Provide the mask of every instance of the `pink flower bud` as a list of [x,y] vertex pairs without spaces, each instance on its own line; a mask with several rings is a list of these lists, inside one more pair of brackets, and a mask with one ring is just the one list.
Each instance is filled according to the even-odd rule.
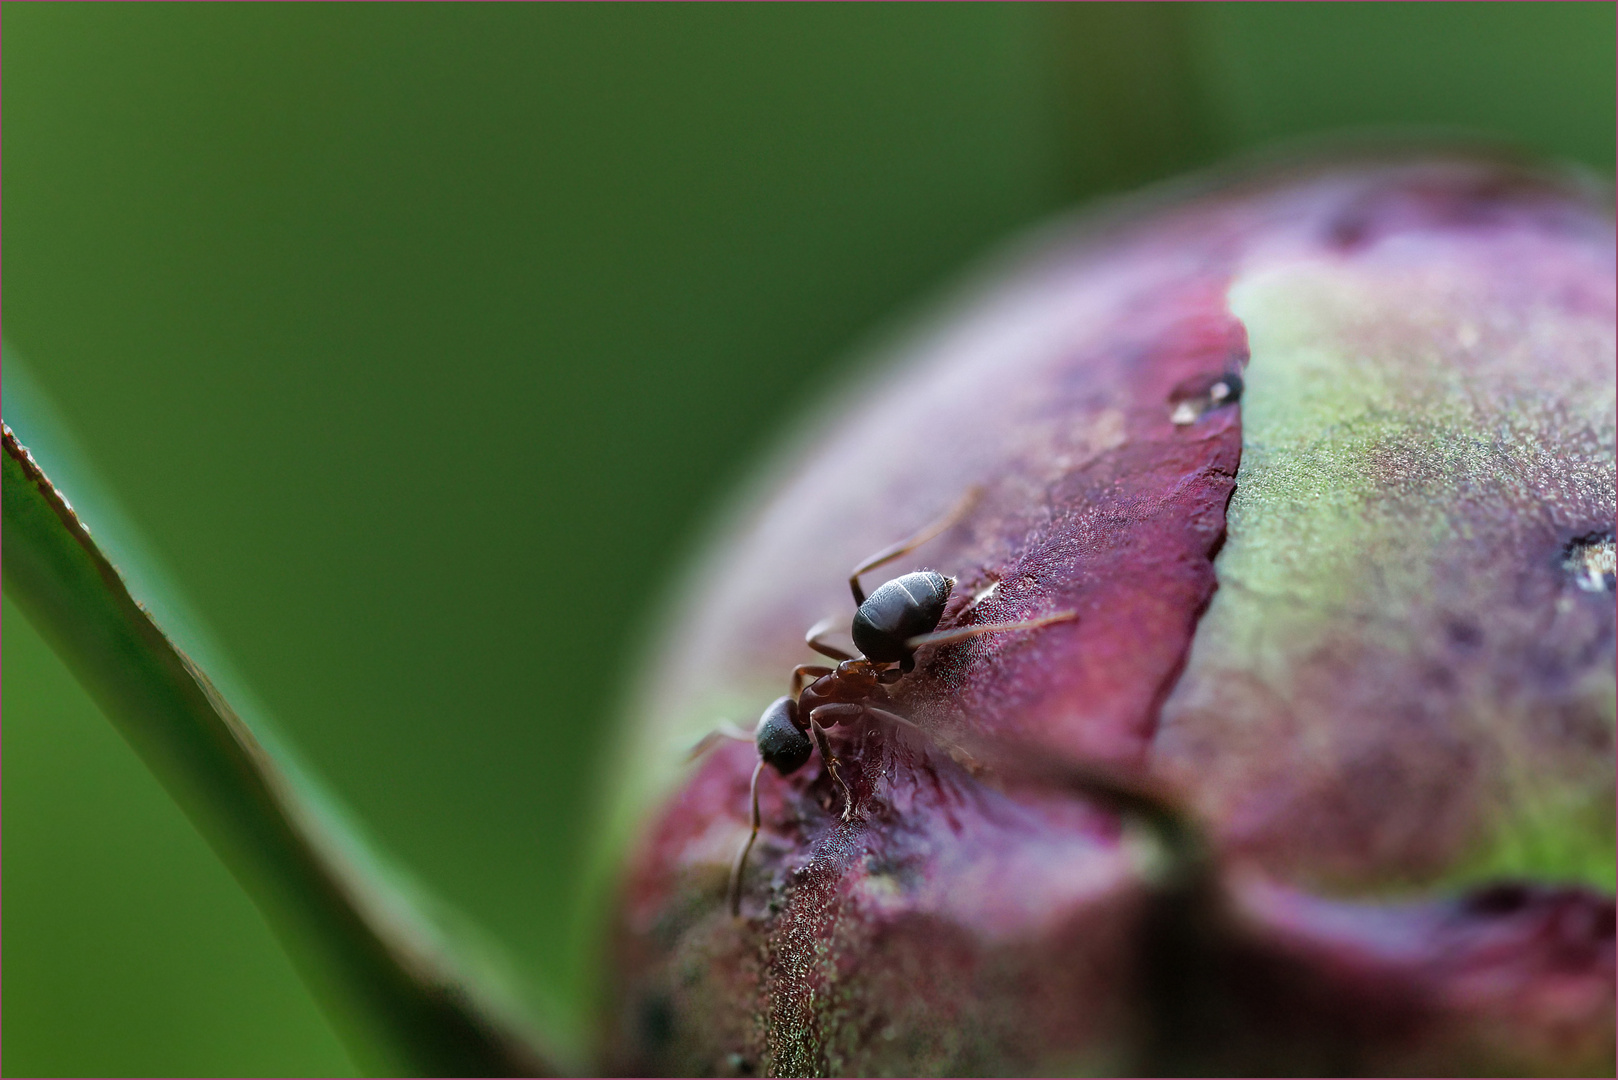
[[[794,446],[695,574],[638,703],[626,811],[637,823],[615,920],[607,1069],[646,1074],[1416,1073],[1611,1072],[1614,1040],[1614,242],[1610,192],[1499,157],[1359,158],[1274,169],[1058,231],[951,306]],[[880,706],[909,724],[865,715],[827,731],[855,812],[819,750],[790,775],[759,774],[761,830],[739,881],[740,917],[725,902],[733,858],[747,835],[754,745],[730,742],[688,766],[681,752],[724,719],[748,728],[812,654],[803,633],[828,615],[849,652],[850,568],[932,520],[975,491],[961,519],[864,583],[927,567],[954,578],[942,630],[1073,612],[1076,618],[922,647]]]

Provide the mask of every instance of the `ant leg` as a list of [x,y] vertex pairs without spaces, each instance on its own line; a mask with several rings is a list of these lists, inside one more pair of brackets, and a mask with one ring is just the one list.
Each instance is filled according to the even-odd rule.
[[883,709],[867,706],[864,711],[871,717],[908,728],[930,741],[943,746],[954,755],[954,748],[939,736],[906,717]]
[[946,530],[963,518],[982,494],[982,487],[972,486],[946,514],[908,538],[884,549],[859,564],[850,575],[849,582],[857,608],[863,604],[866,597],[859,579],[862,574],[903,556]]
[[898,714],[874,707],[864,706],[864,712],[877,719],[903,725],[932,738],[930,733],[915,722]]
[[1011,623],[981,625],[933,632],[906,639],[905,647],[914,650],[928,644],[948,644],[984,634],[1042,627],[1050,624],[1078,620],[1078,612],[1068,611]]
[[826,727],[852,722],[868,711],[868,707],[862,704],[851,702],[831,702],[815,707],[809,715],[814,722]]
[[855,797],[851,787],[843,777],[839,768],[839,761],[832,751],[824,729],[817,718],[817,714],[823,714],[829,712],[834,716],[849,710],[860,710],[860,706],[847,703],[835,703],[818,707],[809,714],[808,721],[813,735],[821,751],[822,756],[831,774],[845,794],[845,808],[841,819],[846,822],[852,820]]
[[943,748],[955,762],[965,768],[975,776],[982,772],[983,768],[972,755],[962,747],[922,727],[910,719],[888,711],[868,706],[865,711],[875,718],[907,727]]
[[790,682],[790,693],[794,699],[801,693],[804,678],[815,679],[832,673],[833,669],[820,665],[798,665],[793,670]]
[[821,654],[838,661],[849,661],[857,658],[836,646],[822,640],[825,634],[839,621],[835,618],[829,617],[815,624],[806,634],[805,642],[808,647]]
[[687,753],[686,762],[694,761],[706,753],[722,739],[747,742],[755,742],[755,734],[739,728],[727,722],[724,722],[701,738]]
[[739,916],[741,880],[747,859],[760,827],[760,816],[758,794],[759,779],[765,765],[764,760],[760,759],[752,775],[750,787],[750,816],[751,830],[749,836],[739,851],[734,861],[730,877],[728,893],[730,911],[733,917]]

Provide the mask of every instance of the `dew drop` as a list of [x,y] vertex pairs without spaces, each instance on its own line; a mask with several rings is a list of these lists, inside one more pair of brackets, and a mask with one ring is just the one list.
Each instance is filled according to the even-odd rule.
[[1211,411],[1238,402],[1244,389],[1241,377],[1232,371],[1218,374],[1200,376],[1180,384],[1170,396],[1170,421],[1177,426],[1189,425]]
[[1585,591],[1596,593],[1613,592],[1618,588],[1618,549],[1613,532],[1588,534],[1570,541],[1564,552],[1563,566],[1576,586]]

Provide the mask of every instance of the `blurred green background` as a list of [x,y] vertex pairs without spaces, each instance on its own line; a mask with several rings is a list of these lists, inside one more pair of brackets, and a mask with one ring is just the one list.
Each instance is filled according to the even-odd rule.
[[[1285,137],[1365,124],[1461,125],[1613,172],[1615,8],[1611,4],[731,6],[5,4],[1,17],[5,338],[244,682],[390,851],[493,931],[566,1002],[588,961],[570,927],[604,733],[662,587],[714,508],[859,340],[1011,233],[1075,202]],[[352,1067],[247,899],[11,604],[4,608],[4,1070],[9,1074],[328,1074]]]

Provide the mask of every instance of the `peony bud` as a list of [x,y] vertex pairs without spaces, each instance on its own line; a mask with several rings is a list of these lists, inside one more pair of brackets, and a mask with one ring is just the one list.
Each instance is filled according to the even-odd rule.
[[[1610,192],[1496,156],[1368,157],[1270,169],[1059,232],[980,288],[832,409],[773,475],[695,575],[636,706],[627,816],[637,823],[616,909],[605,1067],[644,1074],[1610,1073],[1614,1064],[1614,243]],[[682,752],[725,719],[748,727],[810,654],[803,633],[829,615],[846,650],[851,567],[942,514],[972,491],[971,507],[942,533],[866,579],[866,588],[923,566],[954,578],[943,629],[1075,613],[1077,618],[923,647],[882,705],[910,724],[867,718],[828,730],[855,812],[818,751],[791,775],[759,775],[761,830],[739,881],[739,917],[725,902],[732,860],[747,834],[754,746],[730,742],[687,766]]]

